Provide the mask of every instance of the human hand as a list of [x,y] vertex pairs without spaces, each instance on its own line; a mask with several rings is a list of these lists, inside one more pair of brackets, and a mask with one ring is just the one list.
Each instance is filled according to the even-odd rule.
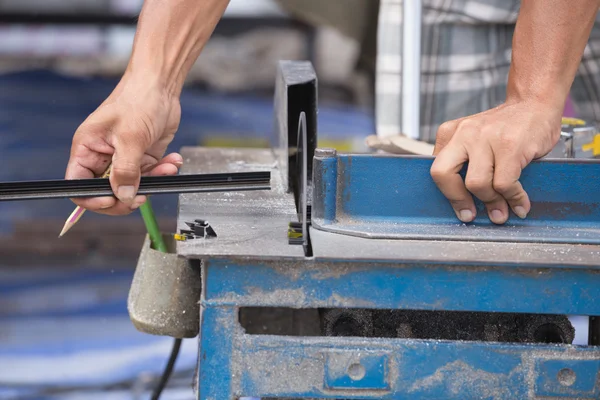
[[[525,218],[531,207],[529,198],[519,181],[521,171],[533,160],[544,156],[549,153],[559,140],[561,128],[561,110],[531,101],[508,102],[496,108],[478,114],[444,123],[438,130],[434,152],[436,157],[431,168],[431,175],[438,187],[449,200],[459,220],[466,223],[475,220],[476,210],[471,193],[485,203],[489,218],[493,223],[502,224],[506,222],[509,216],[509,206],[518,217]],[[464,182],[459,172],[468,160],[468,168]]]
[[151,80],[131,76],[126,73],[111,95],[81,124],[74,135],[65,179],[93,178],[102,174],[111,162],[110,185],[116,197],[78,198],[71,201],[88,210],[107,215],[125,215],[140,207],[146,200],[146,196],[136,196],[141,175],[176,175],[183,162],[181,155],[173,153],[163,157],[167,147],[178,128],[181,114],[179,100],[171,96],[157,84],[152,84]]

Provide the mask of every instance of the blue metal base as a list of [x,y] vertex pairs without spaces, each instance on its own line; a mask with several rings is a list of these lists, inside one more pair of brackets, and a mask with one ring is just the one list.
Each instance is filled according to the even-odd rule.
[[[268,197],[217,196],[201,198],[181,196],[179,225],[194,218],[206,217],[220,234],[217,238],[180,243],[179,255],[203,260],[198,395],[201,400],[233,400],[243,396],[287,398],[362,399],[600,399],[600,347],[586,346],[374,338],[269,336],[246,334],[238,321],[241,307],[286,307],[298,309],[340,308],[453,311],[600,316],[600,246],[588,244],[600,242],[600,165],[596,162],[538,162],[523,172],[523,184],[532,198],[533,210],[526,221],[511,219],[506,227],[493,226],[482,214],[472,226],[456,225],[454,212],[430,179],[428,157],[315,156],[311,237],[313,257],[305,258],[298,246],[288,245],[287,225],[296,213],[291,194],[277,186]],[[264,159],[255,152],[235,152],[248,166]],[[212,169],[217,163],[205,151],[189,152],[191,160],[205,160]],[[231,154],[219,166],[234,165]],[[189,173],[208,168],[198,163]],[[422,237],[406,239],[421,229]],[[444,234],[427,226],[450,230]],[[273,177],[282,171],[272,166]],[[377,238],[387,230],[390,238]]]
[[600,348],[591,346],[511,344],[507,343],[325,337],[289,337],[245,334],[238,321],[238,308],[251,306],[308,308],[325,307],[356,308],[390,308],[442,310],[533,312],[544,309],[546,313],[600,315],[600,278],[599,272],[580,269],[516,269],[497,267],[460,267],[449,265],[420,265],[312,262],[307,260],[296,262],[247,262],[220,259],[207,261],[203,267],[204,289],[201,304],[201,326],[198,399],[232,400],[242,396],[341,399],[527,399],[547,397],[597,399],[600,395]]

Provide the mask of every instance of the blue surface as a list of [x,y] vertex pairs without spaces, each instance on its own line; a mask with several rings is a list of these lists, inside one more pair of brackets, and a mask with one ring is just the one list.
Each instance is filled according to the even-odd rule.
[[[241,360],[239,368],[244,372],[237,391],[244,393],[259,393],[265,396],[280,396],[286,398],[367,399],[442,399],[446,400],[483,399],[521,400],[534,398],[531,394],[541,395],[529,379],[537,373],[535,364],[523,360],[559,360],[576,355],[582,358],[597,358],[597,350],[581,348],[569,349],[547,345],[508,345],[497,343],[459,342],[421,340],[338,338],[334,339],[239,335],[235,343],[234,355],[247,354]],[[326,386],[324,379],[326,361],[332,354],[354,354],[354,358],[346,364],[359,362],[367,367],[371,359],[378,357],[389,357],[389,389],[333,389]],[[561,363],[572,366],[588,383],[587,375],[599,372],[588,360],[573,360]],[[563,398],[596,398],[598,383],[594,392],[587,387],[572,387],[571,394]],[[260,370],[251,364],[255,359],[264,362]],[[286,383],[280,387],[274,383],[274,379]],[[302,379],[285,378],[303,376]]]
[[531,210],[526,219],[522,220],[512,214],[504,226],[496,226],[490,222],[482,202],[474,198],[478,210],[476,220],[469,224],[462,224],[457,218],[450,204],[439,190],[429,174],[434,157],[351,155],[342,154],[333,159],[325,158],[317,159],[314,173],[322,176],[322,180],[316,180],[313,209],[313,223],[320,228],[342,233],[380,238],[393,238],[464,240],[481,240],[558,243],[600,243],[600,182],[597,178],[600,173],[600,160],[585,160],[534,161],[523,170],[520,181],[528,194],[531,202]]
[[[144,334],[136,331],[130,322],[126,307],[128,290],[134,272],[121,267],[113,271],[96,265],[65,268],[39,266],[23,268],[4,266],[0,269],[0,368],[0,399],[11,399],[18,395],[29,394],[29,399],[57,399],[80,398],[131,399],[135,397],[131,390],[122,390],[112,395],[97,387],[124,382],[149,387],[144,381],[161,373],[171,348],[172,339]],[[188,379],[184,386],[187,397],[178,392],[172,397],[168,394],[166,398],[192,398],[191,381],[197,358],[197,339],[189,339],[184,341],[175,371],[186,372]],[[64,395],[44,396],[39,394],[49,389],[66,389]]]
[[[558,396],[569,397],[584,396],[596,399],[600,397],[600,388],[597,384],[598,378],[598,371],[600,371],[600,359],[595,359],[586,360],[538,360],[536,363],[536,371],[538,374],[538,378],[536,382],[536,394],[543,396]],[[571,373],[574,379],[570,380],[566,379],[561,382],[558,378],[564,372]]]
[[389,354],[366,355],[350,354],[347,352],[332,352],[327,355],[327,360],[325,366],[325,386],[330,389],[350,389],[373,390],[390,390],[389,373]]
[[[593,269],[570,269],[534,270],[511,267],[482,268],[447,265],[405,265],[352,262],[326,262],[300,261],[284,263],[214,259],[204,264],[202,307],[200,382],[203,398],[233,399],[238,395],[271,397],[369,399],[454,399],[477,398],[526,399],[534,391],[539,395],[596,398],[600,385],[596,378],[600,372],[600,348],[569,345],[535,345],[450,341],[329,337],[319,338],[247,335],[238,326],[237,307],[360,308],[513,312],[600,315],[600,275]],[[565,368],[573,369],[580,382],[567,388],[557,381],[556,372]],[[364,377],[357,380],[350,377],[348,367],[357,361],[365,368]]]
[[[228,400],[233,399],[230,395],[232,387],[232,380],[239,380],[239,375],[235,376],[231,354],[234,349],[233,344],[234,337],[231,331],[238,331],[237,326],[238,312],[234,307],[207,308],[201,307],[200,344],[199,371],[199,382],[198,395],[199,399],[219,399]],[[258,393],[246,392],[248,393],[236,393],[237,395],[250,396],[260,395]],[[238,374],[244,371],[240,370]]]
[[[294,265],[294,279],[290,279],[290,272],[274,262],[254,262],[250,268],[247,264],[225,260],[213,260],[204,265],[204,303],[212,305],[237,306],[326,307],[359,307],[363,308],[505,312],[589,315],[600,315],[600,274],[595,269],[569,269],[565,268],[541,269],[506,267],[489,267],[412,264],[376,264],[360,261],[352,263],[311,263],[307,266]],[[276,288],[282,296],[267,296]]]

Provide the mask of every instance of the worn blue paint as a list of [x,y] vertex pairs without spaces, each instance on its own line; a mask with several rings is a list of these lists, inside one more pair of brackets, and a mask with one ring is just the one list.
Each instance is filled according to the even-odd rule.
[[318,168],[319,179],[314,179],[312,184],[316,187],[313,191],[312,213],[315,214],[315,206],[319,207],[317,214],[322,215],[325,220],[335,220],[337,196],[337,176],[338,172],[337,167],[338,162],[336,157],[316,157],[313,162],[313,169]]
[[[488,264],[455,265],[451,261],[434,263],[371,262],[363,260],[336,260],[302,259],[294,261],[227,259],[204,259],[199,372],[199,399],[233,400],[241,396],[340,399],[468,399],[599,398],[600,394],[600,348],[589,346],[511,344],[507,343],[334,337],[298,337],[246,335],[238,324],[238,308],[248,306],[308,308],[333,307],[600,315],[600,271],[597,265],[570,267],[558,265],[503,265],[499,262]],[[457,226],[451,208],[428,177],[431,159],[423,158],[357,156],[315,157],[313,218],[326,225],[357,228],[391,226],[391,230],[421,225],[437,228]],[[562,237],[581,244],[600,238],[600,180],[596,179],[598,167],[595,163],[565,163],[542,162],[533,164],[524,171],[522,181],[535,206],[527,221],[514,221],[494,232],[528,228],[567,233]],[[466,229],[475,229],[475,235],[497,228],[480,216],[477,222]],[[572,381],[561,379],[567,369]]]
[[234,323],[237,319],[237,309],[228,307],[201,307],[200,315],[201,319],[198,379],[198,398],[204,400],[234,400],[231,396],[232,380],[232,375],[231,355],[233,351],[233,341],[237,333]]
[[[538,360],[536,364],[536,373],[537,377],[535,387],[535,392],[537,396],[572,397],[600,398],[600,387],[597,380],[600,379],[600,360],[597,356],[595,359],[585,360],[571,360],[567,359],[561,360]],[[567,376],[567,372],[573,376],[573,380],[569,380],[563,377],[563,384],[558,380],[562,370]]]
[[385,353],[379,354],[358,354],[354,352],[343,351],[345,352],[330,352],[326,354],[327,359],[325,365],[325,379],[324,384],[326,389],[347,389],[370,390],[389,390],[390,386],[389,379],[389,355]]
[[[456,399],[474,398],[491,399],[527,399],[534,395],[568,398],[596,398],[600,387],[596,378],[600,370],[600,348],[583,346],[534,345],[423,340],[342,338],[309,338],[245,335],[238,323],[237,307],[250,306],[311,308],[324,306],[382,308],[520,312],[600,315],[600,274],[586,269],[550,269],[542,270],[513,268],[456,268],[451,265],[419,265],[319,263],[304,261],[293,263],[235,261],[219,259],[207,261],[203,268],[202,326],[200,348],[200,398],[233,400],[238,396],[350,399],[428,399],[433,398]],[[557,379],[557,372],[568,367],[578,376],[576,382],[566,389]],[[366,368],[362,379],[351,379],[347,369],[353,362]]]
[[[315,181],[323,180],[315,189],[313,222],[344,232],[351,231],[384,237],[398,235],[402,237],[429,238],[442,237],[448,239],[466,237],[476,240],[481,236],[503,240],[578,243],[600,243],[600,182],[597,178],[600,168],[600,160],[562,160],[558,162],[546,160],[534,162],[524,169],[520,181],[530,197],[532,208],[526,219],[522,220],[511,214],[509,221],[502,227],[494,226],[488,218],[483,203],[475,198],[478,211],[475,222],[466,225],[459,222],[449,203],[438,189],[430,175],[433,157],[353,155],[340,155],[327,159],[315,159]],[[329,197],[318,192],[323,188],[336,186],[339,202],[323,201]],[[337,159],[337,177],[331,174],[329,164]]]
[[[583,377],[598,372],[598,366],[586,360],[574,360],[574,358],[598,358],[598,349],[581,347],[546,345],[514,345],[495,343],[438,341],[428,340],[337,338],[308,338],[240,335],[236,341],[233,357],[237,359],[244,373],[238,388],[242,392],[264,397],[279,396],[287,398],[388,399],[509,399],[522,400],[530,398],[536,389],[536,381],[530,381],[528,377],[536,375],[536,360],[544,361],[571,359],[569,365]],[[389,386],[381,389],[330,387],[327,366],[330,355],[353,354],[356,360],[376,360],[381,357],[387,357],[389,366]],[[576,398],[589,393],[587,386],[578,388],[573,385],[570,398]],[[276,392],[273,380],[277,377],[288,377],[286,386]],[[313,372],[306,373],[307,368]]]
[[[309,307],[363,307],[367,308],[518,312],[588,315],[600,315],[600,272],[583,269],[548,269],[544,270],[508,268],[476,268],[435,265],[406,265],[355,263],[308,263],[282,266],[276,262],[264,262],[251,265],[224,260],[211,260],[204,265],[205,281],[204,297],[208,303],[223,305]],[[287,294],[281,297],[265,296],[276,289]]]

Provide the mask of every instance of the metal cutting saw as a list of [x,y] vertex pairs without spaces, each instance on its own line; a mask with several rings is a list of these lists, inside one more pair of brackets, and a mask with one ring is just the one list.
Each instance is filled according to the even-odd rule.
[[[198,338],[198,368],[194,385],[198,399],[231,400],[245,397],[311,399],[600,399],[600,167],[600,161],[589,159],[546,159],[534,161],[523,171],[521,181],[533,204],[526,221],[512,216],[503,227],[490,223],[480,202],[477,220],[469,224],[461,223],[428,174],[433,157],[383,154],[344,154],[317,146],[317,77],[309,61],[283,61],[279,64],[275,96],[273,148],[183,148],[183,174],[264,171],[271,172],[271,189],[265,191],[180,194],[179,201],[178,230],[202,225],[204,234],[171,241],[171,253],[162,255],[146,244],[141,252],[127,306],[133,323],[140,331],[179,338]],[[584,320],[583,329],[572,322]]]

